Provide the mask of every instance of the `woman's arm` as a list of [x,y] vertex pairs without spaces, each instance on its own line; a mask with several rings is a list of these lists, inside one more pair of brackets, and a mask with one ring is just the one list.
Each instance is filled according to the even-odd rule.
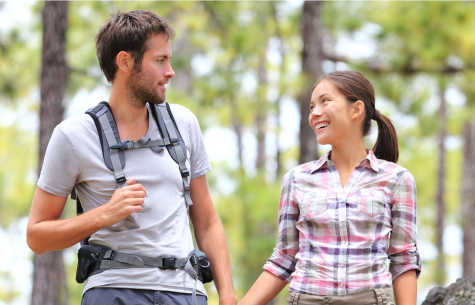
[[239,304],[240,305],[254,305],[267,304],[278,295],[281,290],[288,284],[278,277],[269,272],[264,271],[257,280]]
[[411,270],[404,273],[397,277],[393,282],[393,287],[395,299],[395,303],[398,305],[415,305],[417,300],[417,279],[415,270]]

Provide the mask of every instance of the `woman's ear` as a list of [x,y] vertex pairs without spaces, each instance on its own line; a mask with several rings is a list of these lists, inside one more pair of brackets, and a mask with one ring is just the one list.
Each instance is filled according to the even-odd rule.
[[365,109],[365,103],[360,100],[359,100],[354,103],[353,104],[353,108],[352,119],[354,120],[358,120],[363,118],[364,117]]

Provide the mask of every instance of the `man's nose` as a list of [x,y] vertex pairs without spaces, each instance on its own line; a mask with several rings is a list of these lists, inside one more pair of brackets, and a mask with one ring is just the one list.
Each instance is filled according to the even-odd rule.
[[169,63],[168,68],[165,72],[165,77],[169,78],[170,79],[174,77],[175,75],[175,73],[173,69]]

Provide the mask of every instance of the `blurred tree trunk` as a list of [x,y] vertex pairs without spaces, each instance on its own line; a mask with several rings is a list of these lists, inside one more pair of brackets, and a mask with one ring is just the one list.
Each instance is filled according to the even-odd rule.
[[177,66],[174,66],[175,70],[175,75],[171,81],[171,85],[178,91],[183,92],[190,94],[192,91],[192,86],[193,78],[191,66],[191,59],[194,53],[193,47],[191,46],[191,42],[189,38],[189,34],[190,33],[186,32],[178,37],[180,38],[174,40],[172,45],[173,47],[173,61],[182,64]]
[[278,96],[276,102],[276,144],[276,161],[277,165],[275,174],[276,180],[280,180],[279,176],[282,170],[282,165],[280,145],[280,129],[281,101],[284,91],[285,85],[283,84],[285,78],[286,52],[284,46],[284,42],[283,35],[281,27],[281,23],[279,22],[276,4],[278,2],[271,2],[271,8],[273,16],[276,29],[275,35],[280,41],[279,52],[281,56],[281,62],[279,70]]
[[267,76],[265,64],[266,64],[266,48],[265,48],[259,59],[258,74],[258,107],[256,115],[257,140],[258,144],[257,147],[257,151],[256,168],[260,170],[264,169],[266,161],[266,128],[267,114],[266,116],[267,104],[266,90],[267,82]]
[[472,254],[475,253],[475,233],[474,229],[475,223],[475,112],[474,112],[471,123],[466,123],[464,130],[464,158],[463,165],[462,188],[462,206],[463,228],[463,277],[470,277],[472,280],[475,279],[475,256]]
[[437,238],[438,260],[438,269],[436,281],[439,286],[443,286],[445,283],[445,264],[443,242],[445,208],[444,196],[445,198],[445,179],[446,175],[445,168],[445,142],[447,134],[446,119],[447,121],[447,113],[445,95],[445,85],[442,80],[440,83],[440,98],[439,121],[440,126],[439,135],[439,165],[437,179]]
[[323,56],[322,44],[323,40],[323,34],[321,22],[321,10],[322,4],[318,1],[305,1],[303,6],[302,21],[302,36],[303,40],[302,61],[302,72],[303,76],[302,91],[299,98],[301,120],[300,125],[300,151],[299,164],[318,159],[318,155],[316,137],[314,130],[310,127],[308,121],[309,111],[309,107],[311,96],[311,89],[313,85],[323,74],[322,66]]
[[[38,170],[40,174],[47,146],[55,126],[62,121],[63,109],[62,101],[66,88],[68,68],[65,59],[65,53],[67,22],[67,14],[68,2],[60,1],[46,1],[42,12],[43,26],[43,39],[41,85],[40,135],[39,144],[39,161]],[[68,296],[62,251],[56,251],[34,256],[34,262],[33,285],[31,305],[60,305],[68,303]]]

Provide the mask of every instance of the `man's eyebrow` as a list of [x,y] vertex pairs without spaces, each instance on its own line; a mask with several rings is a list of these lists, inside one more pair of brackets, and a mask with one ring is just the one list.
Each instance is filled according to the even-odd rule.
[[169,56],[165,54],[158,54],[154,56],[154,58],[158,58],[171,59],[172,57],[171,55]]

